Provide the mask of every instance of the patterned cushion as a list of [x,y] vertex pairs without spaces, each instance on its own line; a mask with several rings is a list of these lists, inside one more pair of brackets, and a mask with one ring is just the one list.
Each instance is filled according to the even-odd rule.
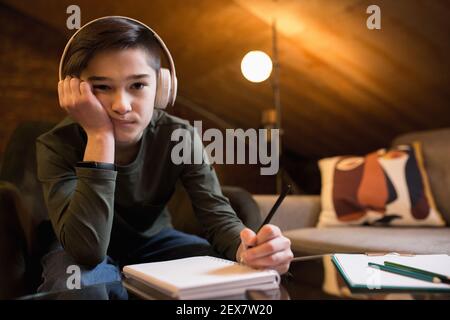
[[363,225],[420,226],[445,226],[445,222],[436,207],[423,161],[420,144],[416,142],[411,145],[400,145],[388,150],[381,149],[363,156],[340,156],[322,159],[319,163],[322,179],[322,190],[321,194],[322,208],[318,226]]

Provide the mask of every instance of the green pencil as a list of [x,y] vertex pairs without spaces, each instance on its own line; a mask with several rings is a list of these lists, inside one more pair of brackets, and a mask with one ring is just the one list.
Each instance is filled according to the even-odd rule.
[[440,274],[420,269],[400,264],[392,262],[386,261],[384,263],[385,266],[390,266],[401,269],[407,270],[413,272],[429,275],[430,276],[439,278],[443,283],[450,283],[450,277]]
[[371,267],[384,271],[396,274],[402,275],[408,277],[417,279],[434,283],[439,283],[443,282],[439,278],[424,274],[406,270],[405,269],[397,268],[392,266],[382,265],[370,262],[367,264]]

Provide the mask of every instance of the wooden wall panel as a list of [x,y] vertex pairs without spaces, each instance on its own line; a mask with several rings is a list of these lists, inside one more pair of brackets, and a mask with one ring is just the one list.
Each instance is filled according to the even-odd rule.
[[64,42],[64,38],[53,29],[30,17],[22,14],[0,3],[0,20],[2,24],[0,31],[0,117],[1,121],[0,130],[0,157],[1,157],[12,132],[20,122],[32,120],[57,121],[65,115],[58,106],[56,87],[57,83],[57,70],[58,58],[57,54]]

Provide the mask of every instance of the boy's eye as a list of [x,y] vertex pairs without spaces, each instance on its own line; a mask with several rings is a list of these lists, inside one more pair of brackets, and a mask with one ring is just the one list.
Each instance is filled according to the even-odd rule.
[[106,91],[110,89],[110,87],[106,85],[93,85],[93,89],[95,90]]
[[132,89],[140,90],[144,88],[144,87],[148,85],[145,83],[137,82],[139,83],[135,83],[131,85]]

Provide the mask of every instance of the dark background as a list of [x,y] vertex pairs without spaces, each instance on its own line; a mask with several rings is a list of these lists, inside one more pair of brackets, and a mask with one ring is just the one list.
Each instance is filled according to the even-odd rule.
[[[13,130],[20,122],[30,120],[59,121],[65,116],[58,106],[56,86],[59,59],[66,42],[74,31],[66,29],[66,8],[73,3],[80,6],[82,24],[104,15],[125,15],[141,20],[158,32],[169,48],[175,61],[179,83],[179,97],[175,107],[168,109],[170,113],[192,120],[204,120],[204,128],[260,128],[262,111],[274,107],[270,80],[255,85],[244,79],[240,70],[241,59],[249,50],[262,50],[270,54],[272,49],[271,24],[273,18],[277,19],[279,48],[283,138],[283,167],[295,184],[298,193],[320,193],[320,181],[317,160],[323,157],[349,153],[362,154],[389,145],[392,138],[402,133],[450,126],[450,1],[444,0],[325,0],[307,1],[285,0],[158,0],[110,1],[2,0],[0,4],[0,157]],[[215,165],[222,184],[239,185],[254,193],[275,193],[275,177],[259,176],[259,166],[241,165]],[[366,7],[375,3],[381,7],[381,30],[368,30],[366,26]]]

